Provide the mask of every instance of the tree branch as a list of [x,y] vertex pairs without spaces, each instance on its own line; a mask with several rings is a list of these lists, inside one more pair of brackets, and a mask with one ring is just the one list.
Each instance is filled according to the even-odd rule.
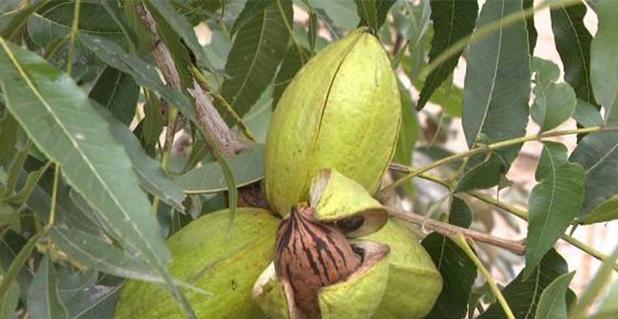
[[[249,145],[243,140],[233,131],[229,128],[214,106],[210,98],[198,83],[194,80],[194,86],[191,93],[195,99],[195,103],[197,116],[197,124],[204,135],[207,144],[214,148],[216,148],[223,157],[230,158],[242,150],[247,149]],[[157,40],[152,52],[156,63],[162,74],[168,86],[176,90],[182,91],[181,80],[176,68],[173,58],[169,49],[165,43],[159,39],[157,32],[157,24],[153,17],[143,5],[143,3],[136,6],[138,15],[143,24],[152,36]],[[169,123],[165,149],[172,142],[175,131],[175,124]]]
[[[470,196],[495,207],[501,209],[526,221],[528,221],[528,212],[513,205],[498,201],[492,197],[477,191],[470,191],[464,193]],[[564,234],[560,238],[589,255],[602,262],[605,262],[609,257],[601,252],[571,236]],[[436,175],[428,173],[420,173],[417,177],[439,184],[450,190],[454,189],[454,185],[448,181]],[[390,169],[394,171],[406,173],[417,170],[404,165],[396,163],[391,163]],[[618,264],[613,265],[614,270],[618,271]]]
[[235,132],[231,131],[220,115],[216,110],[210,99],[197,81],[194,81],[194,88],[190,91],[195,99],[197,117],[197,121],[200,125],[204,134],[204,138],[209,145],[216,148],[226,158],[230,158],[249,147],[248,143],[242,141]]
[[524,246],[520,243],[516,241],[500,238],[487,234],[468,229],[442,222],[420,215],[412,213],[406,213],[390,207],[386,207],[390,215],[391,216],[399,219],[434,231],[450,238],[454,238],[460,235],[474,240],[505,249],[517,255],[523,255],[525,250]]

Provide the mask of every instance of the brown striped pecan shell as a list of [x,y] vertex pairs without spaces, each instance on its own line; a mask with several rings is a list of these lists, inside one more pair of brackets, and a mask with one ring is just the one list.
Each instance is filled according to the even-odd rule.
[[318,294],[320,288],[334,284],[345,279],[358,268],[362,260],[354,251],[352,247],[341,231],[334,227],[323,224],[313,218],[313,209],[302,203],[297,207],[292,208],[292,212],[289,217],[282,221],[278,231],[276,246],[275,268],[277,273],[290,287],[297,307],[309,318],[319,315]]

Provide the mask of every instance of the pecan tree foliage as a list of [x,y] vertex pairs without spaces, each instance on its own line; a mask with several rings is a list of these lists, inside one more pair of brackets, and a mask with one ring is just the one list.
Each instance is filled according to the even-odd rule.
[[[442,289],[426,318],[616,318],[616,285],[611,279],[617,269],[618,248],[608,254],[573,237],[595,223],[613,224],[618,216],[618,59],[618,7],[610,0],[486,0],[482,5],[472,0],[239,1],[155,0],[5,0],[0,6],[0,318],[111,318],[126,280],[150,282],[164,292],[154,298],[169,298],[179,316],[196,317],[204,308],[224,309],[228,302],[253,302],[249,294],[228,295],[230,301],[216,301],[210,287],[241,287],[235,280],[220,280],[227,272],[202,266],[203,284],[174,274],[177,265],[230,259],[230,250],[246,257],[243,245],[258,242],[247,235],[233,245],[225,241],[235,231],[276,236],[276,222],[246,221],[247,214],[270,215],[236,206],[269,207],[263,192],[264,146],[271,115],[288,84],[306,63],[330,43],[363,26],[380,40],[399,79],[402,120],[393,159],[374,195],[387,209],[391,219],[414,228],[444,281]],[[577,295],[568,287],[582,265],[553,249],[557,242],[565,243],[596,259],[601,267]],[[514,160],[531,155],[519,152],[524,143],[540,144],[532,190],[507,180]],[[173,247],[189,247],[186,241],[165,239],[188,228],[212,231],[192,238],[205,243],[188,249],[200,258],[179,258]],[[537,33],[551,34],[560,59],[551,61],[537,56]],[[535,13],[549,8],[551,28],[535,30]],[[520,235],[517,240],[493,236],[493,227],[511,228]],[[211,227],[199,218],[227,208],[226,218],[216,215],[220,227]],[[465,137],[466,147],[451,148],[452,130]],[[465,78],[461,87],[453,82],[453,72],[465,64]],[[560,136],[572,136],[577,145],[567,148]],[[188,295],[209,300],[197,305]],[[261,251],[267,260],[274,254],[274,249]],[[596,26],[584,23],[584,16],[596,22]]]

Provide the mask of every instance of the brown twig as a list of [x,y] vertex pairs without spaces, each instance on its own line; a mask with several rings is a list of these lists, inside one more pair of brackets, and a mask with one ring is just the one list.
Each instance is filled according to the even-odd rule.
[[[212,103],[211,99],[204,91],[197,82],[194,81],[194,86],[191,93],[195,99],[196,112],[197,116],[197,124],[204,134],[207,144],[216,149],[226,158],[230,158],[239,152],[248,148],[248,144],[229,128]],[[152,52],[156,63],[162,74],[167,84],[172,88],[178,90],[182,90],[181,80],[170,51],[166,44],[163,41],[157,40]],[[141,4],[136,6],[138,15],[143,24],[155,39],[159,39],[157,32],[157,27],[156,22],[152,16],[144,6]],[[171,144],[174,135],[175,127],[174,123],[169,123],[168,131],[171,133],[166,136],[166,148],[169,141]]]
[[[528,222],[528,212],[525,210],[504,202],[499,201],[490,196],[477,191],[468,191],[464,193],[471,197],[475,198],[479,200],[520,218]],[[567,234],[563,234],[560,239],[562,239],[578,249],[602,262],[608,259],[609,257],[591,246]],[[453,183],[433,174],[427,173],[422,173],[417,177],[439,184],[448,189],[451,190],[455,187]],[[398,163],[390,163],[392,164],[388,167],[393,171],[406,173],[411,171],[409,167]],[[618,272],[618,264],[614,264],[613,267]]]
[[399,219],[434,231],[450,238],[454,238],[459,235],[487,244],[505,249],[515,254],[520,255],[524,255],[525,248],[522,244],[516,241],[500,238],[487,234],[464,228],[442,222],[413,213],[406,213],[388,206],[389,215]]
[[220,115],[216,110],[210,99],[197,81],[194,81],[194,87],[191,93],[195,99],[197,117],[197,121],[200,125],[204,134],[205,142],[218,150],[225,158],[229,158],[249,147],[248,143],[241,140],[235,132],[231,131]]

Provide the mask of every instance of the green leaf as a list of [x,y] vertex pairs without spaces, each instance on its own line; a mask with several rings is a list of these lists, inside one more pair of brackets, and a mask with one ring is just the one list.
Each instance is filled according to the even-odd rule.
[[[482,133],[492,142],[523,136],[525,132],[527,116],[527,103],[530,90],[530,80],[527,34],[524,22],[519,22],[506,27],[502,27],[495,32],[470,46],[470,52],[465,80],[463,118],[463,126],[468,146],[472,147]],[[511,1],[500,0],[486,2],[477,21],[477,28],[500,19],[509,14],[521,10],[521,0]]]
[[111,134],[105,120],[91,107],[88,98],[68,75],[59,71],[35,54],[7,43],[0,39],[1,48],[0,55],[0,83],[5,94],[6,104],[8,108],[35,143],[49,158],[62,166],[62,172],[68,183],[86,199],[117,238],[130,250],[143,258],[154,271],[166,279],[168,286],[178,300],[182,301],[185,312],[191,314],[190,308],[170,279],[164,265],[169,259],[169,254],[154,218],[149,214],[150,206],[145,194],[139,187],[137,177],[133,171],[127,154]]
[[72,299],[75,295],[79,293],[82,288],[91,287],[97,283],[98,274],[96,270],[90,269],[80,270],[69,267],[57,267],[58,289],[58,293],[62,302],[69,311],[69,308],[65,301]]
[[112,67],[120,71],[131,75],[138,84],[152,90],[164,98],[183,113],[183,115],[192,120],[195,119],[195,111],[191,102],[187,96],[166,86],[161,80],[154,66],[133,55],[128,54],[126,51],[114,43],[103,38],[84,35],[80,35],[79,39],[82,43],[96,54],[99,58]]
[[273,102],[273,89],[274,85],[270,85],[263,93],[249,113],[244,116],[243,121],[248,129],[250,130],[253,135],[255,142],[259,144],[264,144],[266,140],[266,137],[273,110],[274,103]]
[[[328,13],[325,9],[315,7],[314,12],[316,13],[316,17],[323,22],[324,26],[329,32],[333,39],[341,39],[344,35],[344,30],[332,20]],[[315,52],[315,48],[312,50]]]
[[19,126],[17,122],[14,118],[9,112],[5,111],[3,116],[0,120],[0,164],[1,164],[10,159],[14,153],[14,147],[17,140],[19,130]]
[[242,10],[236,19],[230,31],[230,35],[234,35],[247,24],[258,18],[259,15],[262,14],[266,7],[270,5],[273,1],[246,1]]
[[[109,21],[113,21],[103,6],[95,1],[84,1],[80,6],[78,29],[80,33],[88,33],[109,36],[124,36],[118,25]],[[71,1],[59,1],[54,5],[48,5],[41,14],[36,13],[36,18],[33,17],[32,21],[28,21],[28,23],[38,23],[43,21],[53,26],[70,32],[73,23],[75,4]]]
[[605,108],[606,112],[605,122],[609,125],[618,125],[618,116],[611,113],[618,113],[614,108],[618,108],[618,59],[615,58],[618,54],[618,33],[614,32],[618,29],[618,21],[615,16],[618,16],[618,8],[613,1],[599,1],[597,12],[599,21],[598,30],[591,45],[591,79],[594,95],[599,103]]
[[[417,116],[409,91],[400,83],[399,87],[402,112],[401,126],[393,158],[393,161],[407,165],[411,164],[419,132],[419,126]],[[402,186],[404,191],[410,198],[414,197],[415,189],[412,183],[407,183]],[[395,174],[396,179],[401,174]]]
[[135,51],[131,51],[141,57],[149,55],[156,44],[156,40],[143,23],[143,21],[139,15],[141,11],[139,7],[143,5],[143,1],[123,1],[119,13],[125,17],[126,23],[125,28],[133,30],[135,37],[133,40]]
[[598,319],[606,319],[615,318],[618,314],[618,280],[615,280],[609,289],[609,291],[601,303],[597,311],[591,318]]
[[[72,45],[68,40],[72,25],[75,3],[67,1],[60,1],[41,9],[42,13],[33,15],[28,21],[27,29],[32,51],[36,48],[44,49],[47,61],[61,69],[66,68],[69,52],[73,47],[72,74],[74,78],[84,82],[90,82],[89,77],[94,77],[100,70],[100,62],[93,53],[85,49],[81,43],[77,42]],[[79,34],[101,36],[124,47],[127,47],[127,40],[121,29],[114,23],[109,23],[111,18],[103,7],[95,3],[86,3],[82,2],[83,6],[80,5]]]
[[568,317],[566,299],[566,295],[570,283],[576,272],[572,272],[570,273],[564,274],[555,279],[552,283],[548,285],[541,295],[536,312],[535,318],[540,319],[562,319]]
[[309,25],[307,35],[307,40],[309,44],[310,51],[313,53],[316,49],[317,29],[319,28],[319,24],[317,16],[317,14],[311,6],[308,10],[309,14]]
[[449,215],[449,223],[460,227],[469,228],[472,223],[473,219],[473,213],[470,208],[465,201],[457,197],[453,197],[451,204],[451,207]]
[[58,245],[61,250],[72,258],[92,268],[106,273],[125,278],[129,278],[153,282],[164,282],[161,278],[151,272],[145,264],[118,248],[108,243],[100,237],[75,229],[70,229],[65,226],[61,225],[54,227],[51,233],[52,240]]
[[4,192],[3,197],[7,198],[11,196],[16,190],[17,184],[21,171],[28,156],[30,149],[30,144],[27,144],[22,147],[16,151],[15,155],[7,171],[8,175],[6,183],[6,188]]
[[[213,193],[227,190],[228,188],[222,169],[219,163],[215,162],[211,162],[194,169],[178,177],[175,181],[186,193]],[[260,180],[264,175],[264,146],[259,146],[241,153],[232,159],[227,161],[236,183],[236,187],[241,187]]]
[[[230,104],[239,116],[246,114],[255,103],[262,93],[271,82],[274,77],[278,67],[285,54],[289,36],[285,23],[292,20],[292,7],[289,1],[279,0],[284,9],[283,15],[278,8],[278,3],[273,2],[257,15],[240,28],[231,48],[225,68],[225,72],[229,77],[222,83],[221,94]],[[226,113],[224,117],[228,123],[233,120]]]
[[579,124],[584,127],[590,127],[599,126],[603,124],[603,120],[599,111],[597,107],[587,102],[577,98],[577,102],[573,116],[577,122]]
[[441,292],[432,309],[426,318],[464,318],[466,312],[472,286],[477,274],[477,270],[474,264],[461,249],[450,239],[438,233],[432,233],[423,240],[422,244],[433,259],[444,280],[444,285]]
[[402,120],[400,132],[398,138],[393,160],[406,165],[410,165],[412,161],[412,155],[419,133],[419,127],[417,115],[414,109],[412,100],[408,91],[400,85],[400,95],[402,110]]
[[591,104],[596,104],[591,84],[590,57],[590,49],[592,38],[591,34],[584,25],[584,17],[587,11],[585,3],[579,3],[566,6],[564,5],[551,9],[551,21],[555,45],[564,66],[564,80],[573,87],[578,98]]
[[[434,232],[423,239],[422,244],[430,255],[436,266],[440,272],[444,280],[444,286],[434,306],[431,311],[425,318],[431,319],[452,318],[464,318],[468,307],[468,303],[472,287],[477,276],[477,268],[462,249],[450,239],[440,234]],[[469,227],[472,215],[469,208],[463,200],[454,197],[449,218],[449,222],[463,227]]]
[[457,191],[464,191],[479,188],[483,189],[498,185],[501,179],[507,174],[509,166],[507,160],[498,153],[484,155],[486,156],[479,155],[468,158],[466,165],[457,184]]
[[28,310],[30,315],[34,318],[40,318],[57,319],[68,318],[68,313],[64,306],[61,302],[58,293],[58,279],[53,264],[47,255],[45,255],[39,265],[29,289],[28,294]]
[[[3,318],[9,319],[17,318],[15,311],[20,299],[20,290],[18,284],[15,282],[11,282],[8,291],[3,299],[0,299],[0,317]],[[4,275],[1,269],[0,270],[0,275]]]
[[92,108],[86,96],[65,73],[59,71],[48,64],[41,58],[30,52],[3,42],[0,54],[0,63],[3,67],[0,72],[0,80],[5,96],[8,108],[40,149],[53,160],[62,165],[64,175],[72,186],[79,191],[110,225],[117,231],[116,235],[128,245],[148,256],[155,256],[160,260],[165,260],[167,253],[162,239],[156,231],[156,224],[148,214],[149,205],[145,195],[137,186],[137,179],[131,168],[127,155],[111,134],[106,122]]
[[0,300],[4,300],[7,294],[10,293],[12,283],[17,277],[25,263],[30,256],[31,253],[39,239],[45,232],[39,232],[31,237],[28,241],[26,245],[23,246],[19,252],[12,261],[10,266],[3,275],[2,281],[0,281]]
[[231,4],[229,2],[222,0],[202,1],[204,0],[172,0],[171,2],[176,10],[185,16],[193,26],[194,26],[205,20],[215,18],[219,19],[223,14],[228,12],[226,11],[231,9],[225,5]]
[[[528,33],[529,47],[529,52],[530,56],[533,56],[533,54],[536,44],[538,35],[534,24],[534,15],[530,15],[526,20],[527,29]],[[533,7],[534,1],[532,0],[523,0],[523,9],[525,10]]]
[[[225,32],[219,27],[213,26],[211,31],[212,33],[211,38],[211,42],[204,47],[206,54],[216,70],[220,70],[222,72],[225,66],[225,63],[229,54],[231,47],[231,41]],[[223,79],[217,79],[216,84],[218,86]],[[213,90],[215,87],[213,84]]]
[[[83,211],[75,207],[70,199],[69,192],[67,187],[61,187],[57,196],[56,209],[56,224],[65,224],[72,229],[77,229],[87,231],[96,234],[101,234],[101,225],[97,225],[95,214],[91,214],[92,208]],[[33,188],[29,197],[27,198],[25,203],[32,213],[42,222],[47,222],[49,219],[49,215],[51,204],[51,187],[48,192],[42,185],[36,184]],[[40,182],[43,184],[44,180]]]
[[0,36],[9,39],[11,39],[21,32],[23,26],[28,20],[32,14],[46,5],[46,1],[40,1],[25,8],[18,9],[20,1],[13,1],[17,3],[11,3],[11,1],[3,1],[0,5],[4,6],[0,12],[0,29],[1,27]]
[[193,53],[197,60],[198,66],[207,68],[212,70],[213,68],[211,64],[208,60],[203,48],[200,44],[194,31],[192,26],[185,17],[176,11],[168,0],[150,0],[143,3],[152,11],[155,9],[159,12],[160,16],[166,20],[167,22]]
[[[471,44],[464,87],[463,110],[462,123],[468,146],[473,147],[480,142],[491,143],[524,136],[528,118],[528,102],[530,90],[530,79],[528,41],[525,21],[520,21],[508,26],[501,26],[498,30],[479,41]],[[515,146],[498,151],[492,155],[492,165],[478,165],[484,155],[474,156],[464,170],[464,174],[472,174],[472,169],[485,170],[483,174],[473,173],[478,175],[493,176],[488,180],[478,180],[478,185],[471,179],[467,184],[467,188],[492,186],[498,183],[500,174],[504,174],[517,154],[520,146]],[[476,24],[478,29],[490,23],[502,19],[508,15],[522,10],[522,0],[499,0],[497,1],[488,1],[484,4]]]
[[[590,134],[582,139],[571,155],[571,160],[580,163],[586,170],[586,195],[582,209],[582,221],[588,218],[587,214],[594,212],[596,214],[585,222],[603,221],[615,215],[615,199],[609,199],[618,195],[618,170],[614,169],[618,166],[618,133],[614,132]],[[606,109],[605,124],[613,127],[618,125],[618,95],[618,61],[614,58],[618,52],[618,40],[615,31],[618,26],[615,18],[618,13],[618,9],[612,1],[599,1],[597,10],[599,21],[599,28],[592,43],[591,52],[591,82],[595,97]]]
[[0,2],[0,15],[2,15],[7,14],[7,13],[16,11],[20,4],[20,0],[8,0]]
[[391,8],[397,0],[376,0],[376,11],[377,25],[376,29],[378,29],[382,27],[386,20],[389,12]]
[[608,132],[604,133],[595,133],[586,135],[579,143],[571,155],[570,160],[577,163],[581,164],[585,170],[585,197],[581,212],[580,218],[584,218],[604,202],[618,194],[618,170],[614,169],[618,166],[618,133],[614,132]]
[[530,195],[528,204],[530,216],[528,226],[528,234],[526,248],[526,269],[532,270],[546,253],[550,250],[566,229],[577,216],[582,204],[584,196],[583,180],[585,172],[579,164],[567,162],[567,150],[565,146],[559,143],[545,142],[536,173],[536,178],[539,182],[533,189]]
[[139,43],[137,35],[135,31],[129,24],[127,17],[123,12],[123,8],[119,2],[106,1],[102,1],[101,4],[109,15],[122,31],[126,37],[129,41],[130,51],[135,52]]
[[[359,22],[359,18],[357,14],[356,7],[353,1],[343,1],[321,0],[310,0],[311,5],[313,6],[320,19],[327,23],[327,28],[336,34],[340,31],[346,30],[347,31],[355,29]],[[332,27],[328,27],[329,24]]]
[[[561,275],[567,273],[567,262],[552,248],[543,258],[540,264],[529,272],[531,275],[526,279],[524,279],[523,271],[501,291],[510,306],[516,318],[526,318],[533,319],[542,293],[548,285]],[[495,301],[478,319],[491,319],[506,318],[500,305]],[[567,294],[567,302],[572,298],[572,294]]]
[[535,57],[532,62],[532,68],[535,73],[535,87],[533,91],[535,96],[534,102],[530,111],[532,119],[545,131],[552,129],[563,123],[574,113],[577,102],[575,92],[568,83],[556,83],[560,72],[558,67],[553,62]]
[[[438,88],[434,90],[429,100],[429,102],[439,105],[449,115],[455,117],[462,117],[463,90],[450,81],[444,81]],[[414,87],[418,89],[424,88],[424,81],[417,77],[413,82]]]
[[[276,104],[287,86],[292,80],[296,74],[301,68],[303,65],[303,59],[300,55],[298,51],[293,44],[288,48],[274,81],[272,108],[276,108]],[[309,52],[303,48],[301,49],[307,54],[305,55],[310,56]]]
[[[431,7],[431,18],[433,22],[433,26],[434,34],[432,39],[431,48],[429,55],[430,62],[459,40],[471,34],[474,28],[478,10],[478,6],[477,1],[471,0],[450,0],[446,1],[438,0],[430,1]],[[417,104],[417,109],[422,109],[430,99],[432,95],[452,73],[463,50],[441,64],[427,76]]]
[[0,2],[0,14],[5,14],[9,12],[17,10],[18,6],[19,8],[20,0],[7,0],[5,1]]
[[134,118],[140,88],[133,79],[133,77],[108,66],[104,70],[98,78],[92,89],[90,90],[89,97],[111,112],[117,119],[121,120],[124,124],[129,125]]
[[587,214],[582,218],[578,220],[578,223],[584,224],[588,224],[604,222],[612,221],[618,219],[618,195],[611,197],[597,206],[588,214]]
[[379,28],[378,24],[377,11],[377,0],[354,0],[357,8],[357,13],[360,19],[359,26],[367,26],[375,32]]
[[[24,182],[23,182],[20,190],[14,195],[8,198],[8,201],[13,205],[19,205],[24,203],[31,194],[34,188],[48,169],[49,165],[46,164],[35,170],[28,172]],[[23,173],[23,169],[19,174]]]
[[72,298],[68,300],[62,300],[69,312],[71,318],[77,319],[94,318],[112,318],[116,301],[120,294],[121,289],[124,285],[117,285],[111,287],[99,284],[79,288],[78,293]]
[[[53,38],[64,38],[69,34],[72,26],[75,3],[70,1],[62,1],[54,5],[47,6],[42,14],[34,14],[28,21],[28,33],[33,41],[40,46],[46,46]],[[115,23],[111,23],[112,18],[104,7],[95,2],[88,2],[82,1],[80,8],[80,15],[78,29],[80,34],[85,34],[103,37],[125,47],[127,46],[127,39],[121,28]]]
[[145,153],[138,139],[128,129],[123,123],[116,119],[99,105],[93,104],[93,106],[99,113],[109,123],[111,132],[118,142],[124,145],[126,151],[133,164],[133,168],[138,177],[141,186],[151,194],[157,197],[177,210],[183,213],[184,209],[183,202],[185,197],[181,189],[165,175],[158,161],[154,160]]
[[146,146],[155,146],[159,141],[159,139],[163,130],[163,116],[161,113],[162,106],[160,100],[152,94],[148,94],[146,97],[146,101],[144,105],[144,114],[145,116],[141,123],[140,135]]
[[571,309],[571,318],[585,318],[589,312],[589,309],[595,304],[598,297],[605,289],[615,274],[615,266],[618,259],[618,244],[614,243],[615,245],[612,253],[603,261],[593,277],[587,284],[585,289],[581,294],[576,304]]

